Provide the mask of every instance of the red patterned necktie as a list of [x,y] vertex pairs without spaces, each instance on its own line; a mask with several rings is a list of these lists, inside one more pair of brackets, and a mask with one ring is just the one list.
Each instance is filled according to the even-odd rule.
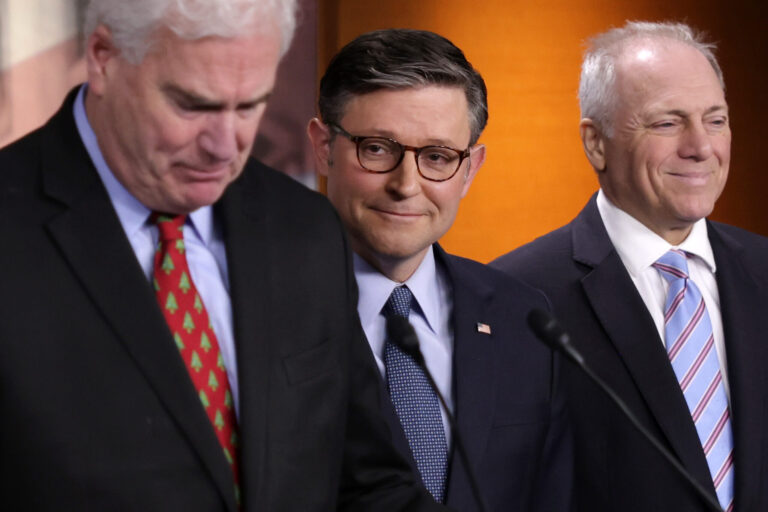
[[187,216],[181,215],[173,217],[154,213],[150,220],[158,225],[159,241],[154,257],[154,286],[159,303],[180,353],[232,470],[235,482],[236,501],[240,502],[237,456],[237,421],[223,358],[207,312],[200,296],[192,280],[186,257],[183,236],[183,227]]

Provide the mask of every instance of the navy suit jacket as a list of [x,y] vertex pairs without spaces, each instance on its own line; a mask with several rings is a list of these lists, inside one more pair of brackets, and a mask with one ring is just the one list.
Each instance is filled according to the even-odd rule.
[[[558,360],[548,348],[534,338],[526,325],[526,315],[533,308],[548,309],[549,305],[541,292],[480,263],[448,254],[435,244],[436,263],[446,270],[453,288],[453,322],[454,340],[453,377],[454,408],[459,432],[464,441],[469,460],[476,474],[480,489],[491,511],[569,511],[573,467],[571,440],[566,421],[557,370]],[[478,511],[464,466],[454,448],[451,458],[447,487],[446,501],[449,506],[463,512]],[[384,402],[396,445],[415,467],[407,441],[387,394]],[[490,335],[478,332],[477,323],[488,324],[492,330]]]
[[[650,314],[606,233],[594,196],[573,222],[496,260],[492,265],[543,290],[552,301],[553,309],[592,369],[616,390],[646,427],[679,458],[685,468],[714,496],[712,480],[691,416]],[[735,511],[768,511],[768,467],[768,424],[766,416],[768,389],[765,367],[768,362],[768,338],[762,321],[768,311],[768,239],[734,227],[707,221],[708,233],[717,266],[716,274],[725,338],[735,449]],[[575,496],[579,511],[703,511],[703,505],[688,483],[676,474],[605,397],[572,364],[563,365],[570,412],[573,421],[576,464]]]
[[[108,196],[77,133],[72,113],[73,91],[60,110],[46,125],[0,152],[0,390],[0,490],[3,506],[10,510],[145,511],[231,511],[236,509],[232,474],[169,331],[151,287],[139,265]],[[242,175],[215,206],[226,244],[240,390],[240,462],[243,511],[440,510],[421,488],[405,460],[393,449],[380,408],[379,378],[356,315],[357,294],[343,231],[334,210],[324,198],[261,164],[249,160]]]

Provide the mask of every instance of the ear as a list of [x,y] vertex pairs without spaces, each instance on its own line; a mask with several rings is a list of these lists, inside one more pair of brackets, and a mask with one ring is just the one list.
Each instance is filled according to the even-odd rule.
[[461,198],[465,197],[469,190],[471,184],[474,178],[485,161],[486,157],[486,147],[482,144],[477,144],[470,149],[470,156],[468,157],[469,163],[469,167],[464,175],[464,181],[461,193]]
[[331,141],[332,137],[329,128],[319,118],[315,117],[308,122],[307,133],[313,149],[314,156],[317,172],[322,176],[327,177],[329,168],[331,164]]
[[585,152],[588,159],[595,170],[599,173],[604,171],[606,166],[605,149],[605,138],[601,130],[592,119],[585,118],[579,123],[580,134]]
[[116,60],[120,55],[120,51],[115,45],[110,29],[103,24],[98,26],[88,38],[86,42],[85,53],[89,90],[98,96],[102,95],[106,87],[108,78],[110,73],[110,64]]

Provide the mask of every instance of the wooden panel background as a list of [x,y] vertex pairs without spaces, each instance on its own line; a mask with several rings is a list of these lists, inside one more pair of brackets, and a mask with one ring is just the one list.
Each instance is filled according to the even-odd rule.
[[767,93],[768,29],[762,9],[753,1],[681,0],[588,1],[556,0],[490,0],[469,2],[454,0],[393,0],[386,2],[366,0],[319,0],[319,73],[337,49],[359,34],[369,30],[394,27],[426,29],[443,34],[464,50],[471,63],[483,74],[489,89],[490,121],[480,141],[488,145],[488,159],[461,206],[456,223],[442,241],[447,250],[485,262],[573,219],[597,187],[597,180],[582,151],[578,133],[579,110],[576,96],[583,41],[593,34],[623,24],[625,20],[683,20],[708,33],[719,45],[718,56],[725,73],[734,137],[730,179],[712,217],[768,235],[768,208],[764,199],[768,177],[761,160],[768,109]]

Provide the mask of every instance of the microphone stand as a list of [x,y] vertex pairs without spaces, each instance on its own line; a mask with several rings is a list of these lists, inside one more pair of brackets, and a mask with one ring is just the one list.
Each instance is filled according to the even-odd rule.
[[581,353],[571,344],[569,336],[556,319],[550,313],[535,309],[530,311],[527,318],[529,325],[538,338],[553,350],[562,352],[566,357],[580,368],[611,400],[618,407],[639,433],[649,441],[656,450],[687,481],[704,500],[712,511],[723,512],[719,502],[695,479],[690,474],[661,442],[642,425],[634,414],[614,390],[589,367]]
[[481,512],[486,512],[488,509],[480,492],[474,471],[471,466],[460,434],[454,417],[447,406],[445,399],[439,390],[430,371],[426,366],[419,344],[418,338],[413,327],[406,318],[396,315],[387,316],[387,337],[408,355],[412,357],[417,364],[423,371],[431,387],[436,394],[445,412],[457,451],[466,471],[472,492]]

